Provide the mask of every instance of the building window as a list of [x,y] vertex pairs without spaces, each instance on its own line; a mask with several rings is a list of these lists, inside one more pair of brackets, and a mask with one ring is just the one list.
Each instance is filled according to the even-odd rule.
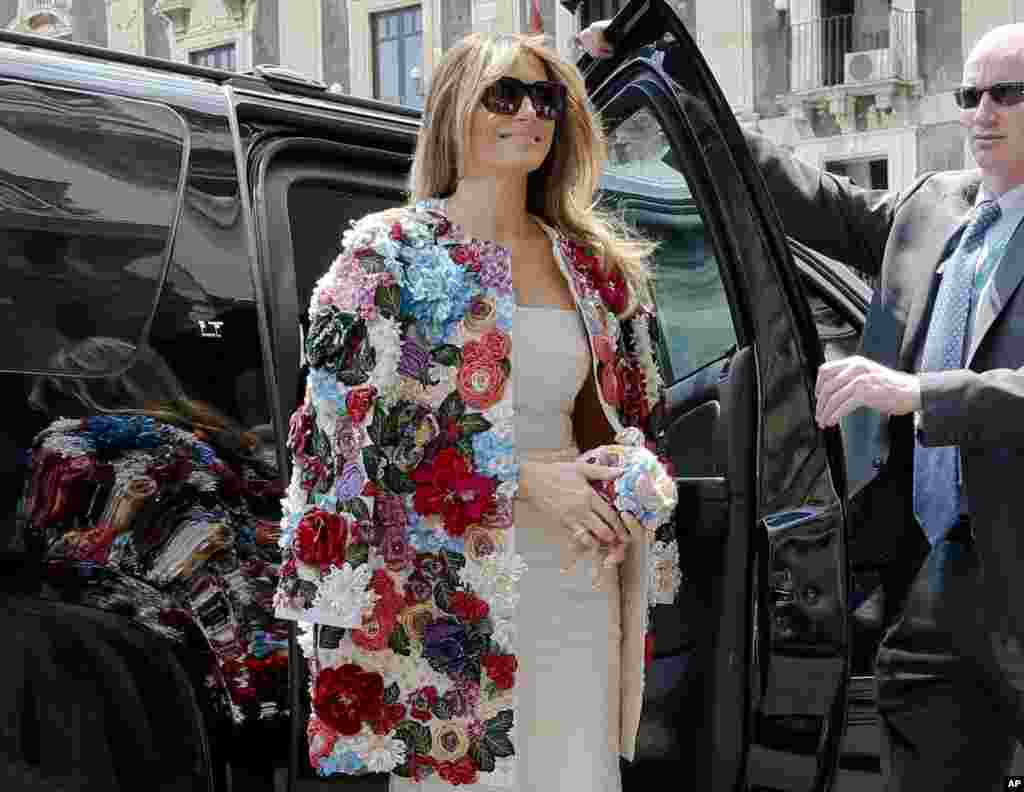
[[834,174],[847,177],[856,185],[870,189],[880,189],[885,190],[889,188],[888,177],[888,165],[887,158],[877,158],[834,161],[826,161],[825,170]]
[[373,96],[381,100],[418,108],[423,108],[423,38],[422,7],[410,6],[399,10],[376,13],[371,16],[371,24],[373,40],[373,65],[374,73]]
[[189,52],[190,63],[194,65],[214,68],[231,71],[237,71],[237,63],[236,46],[233,42],[215,47]]

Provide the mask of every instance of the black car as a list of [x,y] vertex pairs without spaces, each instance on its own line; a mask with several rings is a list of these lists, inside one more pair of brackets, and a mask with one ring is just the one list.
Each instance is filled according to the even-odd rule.
[[[301,354],[306,308],[316,279],[327,270],[350,219],[403,202],[419,121],[418,111],[335,94],[300,76],[271,66],[241,75],[0,31],[0,358],[0,546],[4,551],[2,609],[8,659],[0,688],[8,717],[0,738],[10,789],[132,789],[140,773],[157,789],[228,788],[249,757],[226,747],[202,700],[202,671],[117,610],[99,613],[48,592],[18,526],[34,437],[57,416],[39,411],[40,383],[77,376],[61,351],[85,338],[103,336],[155,349],[188,391],[263,437],[282,483],[287,481],[288,417],[304,386]],[[648,680],[638,760],[624,771],[627,790],[667,776],[699,790],[826,790],[839,771],[878,776],[878,741],[871,690],[871,659],[885,623],[886,571],[915,561],[875,552],[861,502],[879,472],[865,411],[849,417],[840,430],[821,431],[814,422],[814,381],[819,363],[855,351],[872,292],[852,271],[787,239],[729,107],[683,24],[662,0],[633,0],[608,29],[620,55],[579,64],[609,133],[611,156],[601,199],[662,244],[656,255],[656,297],[660,314],[660,362],[668,391],[668,411],[655,432],[675,466],[680,490],[677,523],[685,581],[677,605],[657,608],[658,641]],[[292,768],[292,783],[311,783],[303,756],[305,689],[299,662],[292,662],[291,741],[282,737],[274,764]],[[41,710],[32,703],[47,668],[59,666],[71,635],[78,643],[64,710]],[[117,778],[89,777],[90,756],[74,756],[78,733],[107,728]],[[163,749],[147,760],[133,753],[133,716],[163,735]],[[373,787],[373,780],[333,780],[331,785]]]

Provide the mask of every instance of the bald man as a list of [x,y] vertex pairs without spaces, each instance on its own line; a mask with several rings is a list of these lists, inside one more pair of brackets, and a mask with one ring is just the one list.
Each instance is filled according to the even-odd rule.
[[[924,175],[900,193],[869,191],[803,163],[756,134],[747,138],[789,234],[830,256],[881,278],[869,315],[859,355],[823,364],[817,383],[817,421],[830,427],[859,407],[881,412],[883,471],[868,492],[868,511],[879,518],[861,528],[856,541],[870,545],[876,558],[889,558],[891,569],[909,568],[901,580],[890,580],[890,625],[875,659],[878,699],[885,737],[886,790],[912,792],[1001,790],[1018,741],[1024,734],[1024,364],[1024,182],[1024,24],[992,29],[970,52],[955,99],[978,169]],[[604,22],[583,31],[580,42],[596,58],[610,53],[602,33]]]

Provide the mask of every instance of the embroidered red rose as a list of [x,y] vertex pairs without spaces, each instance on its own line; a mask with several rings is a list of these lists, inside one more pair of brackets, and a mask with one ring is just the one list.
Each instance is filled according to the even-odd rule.
[[454,762],[443,761],[438,763],[438,773],[442,779],[455,786],[474,783],[477,779],[477,770],[472,760],[469,756],[465,756]]
[[363,721],[371,722],[380,717],[383,705],[384,683],[380,673],[366,671],[356,664],[346,664],[336,668],[326,667],[321,670],[317,677],[313,699],[314,709],[321,720],[343,736],[354,736],[361,731]]
[[495,328],[488,331],[482,336],[480,342],[492,360],[499,361],[507,357],[511,350],[511,341],[510,336],[502,331]]
[[474,623],[486,618],[489,613],[489,606],[485,601],[470,593],[461,591],[456,591],[450,595],[449,600],[450,609],[462,622]]
[[314,419],[307,405],[304,404],[292,414],[289,424],[289,435],[287,445],[298,458],[305,457],[307,444],[312,434]]
[[489,358],[484,359],[464,360],[458,374],[457,383],[458,392],[467,406],[483,411],[497,404],[502,398],[506,381],[506,369],[498,362]]
[[513,687],[515,682],[515,673],[518,667],[515,655],[483,655],[482,663],[488,675],[499,690],[505,690]]
[[403,230],[401,225],[398,221],[392,224],[389,235],[392,240],[398,241],[402,239],[403,235]]
[[599,293],[602,299],[609,308],[616,314],[620,314],[625,310],[626,304],[626,284],[620,273],[613,271],[599,283],[598,288]]
[[593,338],[595,352],[599,362],[609,364],[614,361],[614,345],[610,337],[606,335],[595,335]]
[[450,256],[454,262],[473,271],[479,270],[480,265],[478,252],[469,245],[458,245],[451,249]]
[[372,385],[367,387],[357,388],[349,391],[346,397],[346,409],[353,422],[357,424],[362,422],[365,418],[377,394],[376,388]]
[[599,368],[599,372],[601,391],[604,398],[610,405],[616,406],[620,403],[622,395],[620,379],[613,366],[606,364],[601,364]]
[[479,522],[483,516],[494,509],[497,484],[494,479],[473,473],[468,461],[454,448],[445,448],[440,451],[431,463],[421,465],[412,475],[413,481],[418,485],[414,497],[414,506],[418,514],[425,515],[441,514],[445,530],[452,536],[462,536],[469,525]]
[[353,643],[369,651],[378,651],[387,647],[390,636],[397,623],[399,614],[404,607],[404,598],[397,592],[393,581],[385,570],[377,569],[371,578],[370,587],[378,597],[371,614],[364,615],[361,628],[352,630],[350,634]]
[[491,359],[488,350],[481,341],[471,340],[463,344],[462,353],[462,357],[463,365],[469,362],[482,361],[487,361]]
[[406,712],[406,708],[403,704],[384,704],[381,708],[379,716],[370,722],[371,727],[375,734],[380,735],[386,734],[393,730],[397,725],[401,721],[405,718]]
[[314,508],[302,517],[296,529],[294,551],[300,561],[325,569],[333,564],[340,566],[344,563],[347,544],[348,528],[347,521],[343,516]]
[[410,716],[415,719],[424,722],[429,721],[433,717],[432,710],[439,698],[437,690],[434,686],[427,686],[419,689],[410,694],[408,701],[410,709]]

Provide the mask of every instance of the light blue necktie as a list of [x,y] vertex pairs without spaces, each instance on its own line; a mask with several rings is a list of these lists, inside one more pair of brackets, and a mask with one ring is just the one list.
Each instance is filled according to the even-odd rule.
[[[963,365],[964,343],[973,297],[976,256],[987,231],[1000,217],[1001,211],[996,201],[986,201],[979,204],[954,253],[946,263],[929,324],[920,368],[922,372],[960,369]],[[941,540],[959,518],[960,494],[958,479],[959,449],[957,445],[925,447],[915,438],[913,510],[932,545]]]

